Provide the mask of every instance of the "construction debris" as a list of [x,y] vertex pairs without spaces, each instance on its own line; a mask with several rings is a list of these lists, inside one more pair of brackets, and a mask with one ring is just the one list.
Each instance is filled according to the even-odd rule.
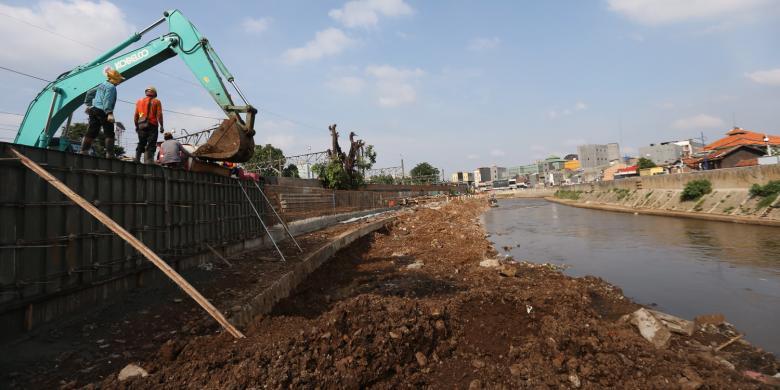
[[133,364],[129,364],[123,368],[119,373],[117,377],[118,381],[124,381],[130,378],[136,377],[140,377],[144,378],[148,376],[148,372],[141,367],[137,365]]
[[653,344],[657,348],[667,348],[671,335],[671,334],[664,324],[646,309],[642,308],[630,314],[629,322],[635,325],[638,329],[640,333],[645,339]]

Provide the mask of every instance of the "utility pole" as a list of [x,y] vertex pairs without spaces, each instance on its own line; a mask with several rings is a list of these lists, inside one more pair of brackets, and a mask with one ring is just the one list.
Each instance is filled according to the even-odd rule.
[[401,158],[401,182],[402,184],[405,178],[405,174],[404,163],[403,156],[401,155],[400,154]]

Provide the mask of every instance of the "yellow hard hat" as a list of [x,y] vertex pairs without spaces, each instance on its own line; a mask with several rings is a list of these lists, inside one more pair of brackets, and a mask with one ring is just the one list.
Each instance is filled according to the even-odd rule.
[[116,83],[123,81],[125,78],[116,70],[112,68],[110,68],[106,70],[106,74],[108,81],[113,82],[118,82]]

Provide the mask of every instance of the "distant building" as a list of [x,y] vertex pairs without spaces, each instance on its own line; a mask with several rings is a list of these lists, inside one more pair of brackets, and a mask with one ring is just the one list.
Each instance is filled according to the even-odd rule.
[[480,167],[475,170],[473,174],[474,178],[474,182],[479,184],[482,183],[487,183],[492,181],[491,172],[491,167]]
[[581,165],[580,161],[575,159],[576,160],[569,160],[565,161],[564,165],[564,169],[569,170],[575,170],[580,169]]
[[683,148],[682,157],[687,158],[691,157],[692,155],[701,151],[704,149],[704,145],[702,142],[691,139],[680,141],[673,142],[673,143],[682,147]]
[[[587,145],[581,145],[577,147],[578,155],[582,168],[594,168],[608,165],[610,161],[610,157],[615,157],[615,152],[617,152],[616,159],[619,159],[619,149],[616,144],[603,145],[599,144],[591,144]],[[616,145],[614,146],[608,146],[610,145]]]
[[651,167],[653,168],[649,168],[641,169],[639,171],[639,176],[652,176],[665,174],[666,172],[663,167]]
[[457,183],[473,183],[474,181],[474,174],[471,172],[456,172],[451,175],[452,182]]
[[603,170],[602,179],[604,181],[611,181],[615,179],[615,175],[618,171],[627,167],[629,167],[625,164],[621,163],[616,163],[605,169]]
[[758,159],[769,154],[771,148],[780,148],[780,136],[759,133],[736,127],[726,133],[727,136],[705,146],[701,152],[695,153],[689,158],[683,160],[688,167],[695,169],[715,169],[757,165]]
[[505,167],[498,167],[494,165],[489,169],[491,169],[490,176],[492,181],[507,179],[508,179],[507,174],[507,168]]
[[667,142],[659,144],[651,144],[647,146],[639,148],[639,156],[649,159],[658,165],[664,166],[673,164],[683,158],[683,147],[675,143]]
[[616,180],[624,178],[637,176],[639,175],[638,170],[638,166],[634,165],[618,169],[614,174],[614,179]]
[[609,143],[605,146],[607,146],[607,156],[608,162],[616,161],[621,159],[620,152],[620,148],[618,143]]

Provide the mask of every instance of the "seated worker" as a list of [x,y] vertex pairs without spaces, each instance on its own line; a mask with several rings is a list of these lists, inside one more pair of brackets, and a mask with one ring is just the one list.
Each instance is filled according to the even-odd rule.
[[165,132],[163,137],[164,141],[161,145],[161,165],[171,168],[183,168],[182,159],[182,155],[189,157],[192,156],[178,141],[174,140],[170,132]]

